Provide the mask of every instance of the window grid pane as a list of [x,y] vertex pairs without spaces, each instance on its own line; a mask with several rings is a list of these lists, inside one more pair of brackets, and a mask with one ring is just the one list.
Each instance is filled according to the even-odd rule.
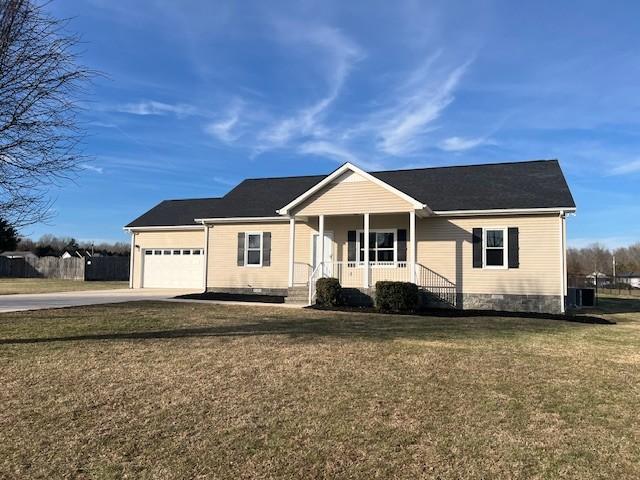
[[248,250],[247,255],[247,263],[250,265],[259,265],[260,263],[260,251],[258,250]]
[[504,266],[504,251],[501,247],[500,249],[486,249],[486,264],[489,266]]

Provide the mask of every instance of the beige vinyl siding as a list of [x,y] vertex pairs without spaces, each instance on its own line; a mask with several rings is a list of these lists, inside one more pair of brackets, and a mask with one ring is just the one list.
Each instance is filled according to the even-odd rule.
[[140,288],[142,276],[142,250],[152,248],[204,248],[204,232],[201,228],[196,230],[173,230],[169,231],[165,230],[136,232],[135,236],[134,261],[133,288]]
[[[288,268],[289,222],[278,222],[268,223],[260,224],[256,223],[236,224],[216,224],[211,228],[209,238],[208,269],[207,286],[218,288],[286,288],[288,284]],[[237,259],[238,232],[271,232],[271,257],[270,266],[257,267],[253,266],[237,266]]]
[[378,185],[368,180],[357,181],[345,181],[329,185],[314,194],[295,210],[295,215],[324,215],[351,214],[358,212],[367,213],[384,213],[404,211],[409,211],[412,207],[408,202],[397,195]]
[[[498,294],[559,295],[562,287],[561,280],[561,239],[560,220],[557,215],[524,215],[518,216],[477,217],[469,218],[436,218],[418,219],[417,224],[418,253],[417,258],[418,262],[446,278],[457,286],[457,290],[465,293]],[[519,227],[519,269],[481,269],[472,267],[472,228]]]

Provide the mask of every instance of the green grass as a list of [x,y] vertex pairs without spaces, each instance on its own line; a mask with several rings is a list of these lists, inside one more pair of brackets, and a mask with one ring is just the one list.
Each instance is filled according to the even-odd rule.
[[0,278],[0,295],[17,294],[48,293],[72,291],[97,290],[128,288],[128,282],[116,281],[81,281],[52,279],[32,278]]
[[602,307],[617,325],[597,325],[525,318],[390,316],[259,307],[146,302],[0,315],[0,478],[452,478],[546,478],[634,479],[640,477],[640,312],[640,302],[609,298]]

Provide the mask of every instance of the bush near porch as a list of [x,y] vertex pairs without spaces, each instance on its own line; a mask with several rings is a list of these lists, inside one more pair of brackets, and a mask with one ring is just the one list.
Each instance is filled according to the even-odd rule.
[[375,303],[377,308],[383,312],[413,312],[417,310],[419,301],[419,290],[416,284],[408,282],[384,281],[380,281],[376,283],[375,292]]
[[342,302],[342,288],[338,279],[329,277],[330,278],[321,278],[316,281],[316,303],[321,306],[329,307],[334,306],[339,306]]

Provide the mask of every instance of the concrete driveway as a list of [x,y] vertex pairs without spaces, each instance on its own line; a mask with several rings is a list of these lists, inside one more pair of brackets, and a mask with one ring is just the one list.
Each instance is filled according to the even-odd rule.
[[104,304],[148,300],[167,300],[176,296],[197,292],[192,289],[188,290],[172,289],[116,289],[112,290],[86,291],[33,294],[0,295],[0,313],[33,310]]

